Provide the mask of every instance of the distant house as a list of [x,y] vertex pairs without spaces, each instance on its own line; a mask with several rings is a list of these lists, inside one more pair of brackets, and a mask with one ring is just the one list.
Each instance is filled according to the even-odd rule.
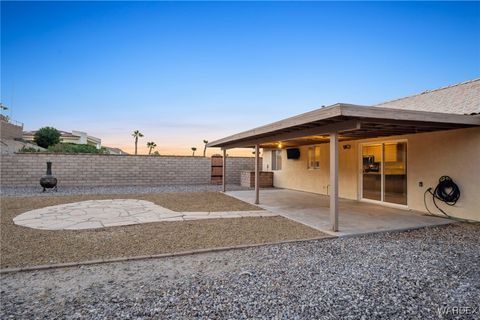
[[20,151],[25,148],[31,149],[35,149],[39,151],[44,151],[45,149],[40,147],[33,143],[29,141],[25,141],[22,139],[23,131],[23,124],[19,122],[13,121],[2,115],[0,115],[0,154],[7,154],[14,153]]
[[128,155],[128,153],[124,151],[119,148],[109,147],[104,146],[105,149],[107,150],[108,154],[123,155]]
[[[90,136],[85,132],[72,130],[72,132],[60,131],[61,136],[60,140],[62,143],[85,144],[92,145],[99,149],[101,148],[101,139],[96,137]],[[23,133],[23,139],[29,141],[33,141],[36,131],[28,131]]]

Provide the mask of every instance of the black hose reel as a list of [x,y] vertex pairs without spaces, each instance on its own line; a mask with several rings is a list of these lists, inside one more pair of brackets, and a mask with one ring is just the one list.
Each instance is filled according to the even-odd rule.
[[439,180],[438,184],[433,191],[431,187],[426,190],[424,196],[424,200],[425,206],[427,210],[430,214],[434,214],[428,209],[426,202],[426,194],[429,193],[432,195],[433,202],[437,209],[446,216],[449,217],[449,216],[445,211],[440,208],[436,202],[436,200],[442,201],[444,203],[450,206],[454,206],[460,198],[460,190],[457,184],[453,181],[451,177],[447,176],[442,176]]

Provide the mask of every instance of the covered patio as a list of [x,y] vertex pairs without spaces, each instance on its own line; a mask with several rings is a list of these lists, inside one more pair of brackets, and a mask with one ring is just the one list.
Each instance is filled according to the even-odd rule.
[[[473,127],[480,126],[480,118],[467,115],[364,106],[341,103],[325,107],[230,136],[209,143],[207,147],[220,147],[223,152],[223,191],[227,192],[225,178],[228,169],[226,163],[227,150],[234,148],[255,148],[255,190],[249,197],[247,192],[244,196],[253,198],[252,203],[276,207],[277,210],[285,210],[285,217],[291,208],[286,200],[271,191],[262,191],[261,197],[259,179],[260,165],[259,156],[260,148],[273,149],[281,149],[325,143],[329,143],[329,175],[328,196],[317,195],[311,199],[306,196],[297,197],[293,206],[297,206],[293,220],[300,219],[302,210],[304,221],[313,220],[312,225],[316,225],[323,231],[328,230],[334,234],[352,233],[355,228],[368,232],[383,230],[402,229],[418,226],[431,221],[443,221],[402,210],[351,200],[339,200],[339,142],[384,137],[423,133]],[[230,193],[241,198],[242,193]],[[411,217],[413,223],[406,223]],[[364,223],[364,228],[357,228]],[[277,205],[284,202],[285,206]]]
[[[329,196],[285,189],[264,189],[262,193],[262,200],[259,206],[273,213],[281,215],[287,218],[314,228],[325,233],[338,236],[343,236],[376,232],[405,230],[452,223],[452,220],[425,215],[420,212],[389,207],[346,199],[339,199],[339,223],[342,229],[338,232],[332,232],[329,220]],[[254,203],[255,199],[254,189],[244,191],[230,191],[226,194],[246,202]]]

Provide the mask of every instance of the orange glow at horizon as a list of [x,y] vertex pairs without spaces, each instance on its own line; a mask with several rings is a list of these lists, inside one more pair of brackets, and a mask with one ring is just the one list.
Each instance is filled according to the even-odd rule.
[[[157,147],[152,150],[152,152],[157,151],[162,155],[168,155],[191,156],[193,152],[190,147],[184,146],[163,146],[157,144]],[[124,151],[128,153],[133,155],[135,151],[134,143],[128,144],[120,143],[116,143],[112,141],[102,139],[102,146],[105,146],[119,148]],[[254,155],[252,149],[244,148],[229,149],[226,153],[230,156],[234,156],[253,157]],[[144,143],[139,142],[138,147],[138,155],[148,155],[149,150]],[[207,148],[206,152],[206,156],[210,157],[215,154],[222,155],[222,150],[219,148]],[[195,156],[203,156],[203,146],[197,148],[195,152]]]

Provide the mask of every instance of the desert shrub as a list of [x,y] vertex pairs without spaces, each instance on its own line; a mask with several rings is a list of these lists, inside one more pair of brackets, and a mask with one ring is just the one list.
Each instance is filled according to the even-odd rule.
[[84,153],[103,154],[107,154],[108,152],[106,148],[97,149],[95,146],[91,145],[76,144],[70,143],[59,143],[57,144],[48,148],[48,152],[57,153]]
[[45,148],[58,144],[60,141],[60,136],[61,136],[60,132],[56,129],[52,127],[45,127],[41,128],[35,133],[34,138],[34,142],[39,146]]
[[29,147],[23,146],[19,151],[19,152],[30,153],[40,152],[41,151],[34,147]]

